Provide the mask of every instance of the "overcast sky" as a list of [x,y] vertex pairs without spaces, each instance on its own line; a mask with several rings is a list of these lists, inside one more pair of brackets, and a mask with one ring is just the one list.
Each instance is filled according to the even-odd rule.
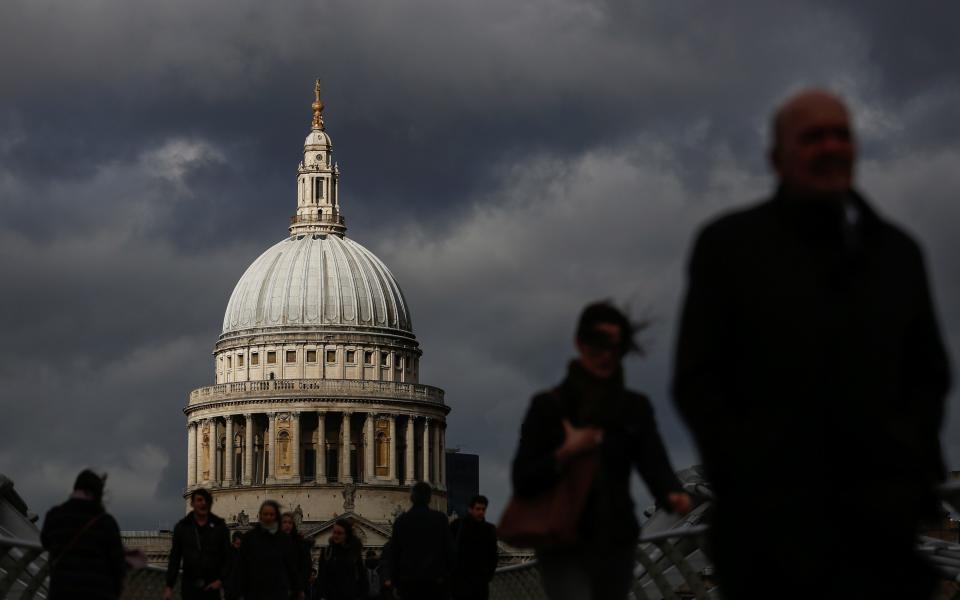
[[[652,319],[648,358],[629,362],[628,383],[651,395],[676,469],[697,462],[695,451],[666,394],[688,246],[698,226],[720,211],[749,204],[768,194],[773,184],[764,157],[770,111],[789,93],[808,84],[830,87],[850,100],[861,145],[859,184],[879,210],[917,235],[926,250],[942,325],[951,348],[960,348],[960,207],[960,83],[958,75],[960,4],[941,2],[741,2],[737,3],[543,0],[262,2],[258,0],[135,2],[30,0],[0,4],[0,467],[37,513],[66,497],[76,472],[88,465],[110,472],[108,505],[125,529],[152,528],[180,517],[186,473],[186,430],[182,409],[192,388],[214,383],[211,353],[231,290],[246,268],[263,250],[284,237],[295,203],[296,168],[310,121],[313,79],[323,79],[326,122],[341,170],[341,202],[351,236],[383,258],[404,288],[423,350],[421,381],[444,388],[451,407],[447,443],[481,455],[481,486],[498,515],[509,493],[508,467],[529,395],[558,381],[572,352],[573,325],[579,309],[592,299],[611,298]],[[954,392],[943,437],[948,463],[960,469],[960,428]]]

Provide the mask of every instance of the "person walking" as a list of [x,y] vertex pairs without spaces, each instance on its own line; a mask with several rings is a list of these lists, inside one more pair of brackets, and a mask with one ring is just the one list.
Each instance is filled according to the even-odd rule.
[[467,515],[456,519],[450,524],[451,534],[454,540],[455,558],[451,589],[452,600],[487,600],[489,593],[489,584],[493,577],[498,563],[498,551],[496,527],[484,520],[489,502],[484,495],[475,495],[470,501]]
[[238,580],[241,566],[241,559],[240,550],[242,546],[243,537],[243,533],[239,531],[233,531],[231,535],[231,544],[228,554],[228,567],[226,576],[223,581],[224,597],[225,600],[238,600],[240,596],[239,584]]
[[115,600],[121,593],[126,572],[126,566],[119,528],[115,519],[106,512],[102,503],[106,477],[87,469],[77,475],[71,496],[67,501],[49,510],[45,517],[41,532],[41,544],[49,554],[50,578],[48,599],[55,600],[83,598],[93,600]]
[[534,396],[522,424],[519,446],[511,468],[514,497],[533,498],[559,484],[567,466],[574,458],[593,453],[599,465],[577,525],[578,540],[570,546],[536,548],[544,588],[551,599],[600,599],[625,597],[631,585],[639,528],[629,490],[631,470],[636,467],[658,504],[682,515],[690,510],[692,501],[673,471],[656,425],[650,399],[626,388],[623,381],[622,360],[631,351],[640,351],[633,338],[636,328],[624,314],[606,301],[587,305],[579,319],[575,339],[578,357],[569,364],[566,379],[553,390]]
[[286,512],[282,514],[281,523],[281,531],[292,538],[297,559],[298,571],[302,580],[302,588],[305,594],[309,589],[311,573],[313,569],[313,562],[312,549],[314,544],[312,539],[307,539],[297,530],[296,517],[293,512]]
[[453,567],[454,549],[447,518],[442,512],[428,508],[433,490],[427,482],[416,482],[411,491],[412,507],[397,518],[389,544],[390,555],[387,560],[390,570],[390,579],[383,583],[388,588],[395,588],[400,598],[407,600],[444,600],[447,596]]
[[209,491],[199,487],[191,493],[191,512],[175,525],[172,537],[172,544],[167,567],[164,600],[171,600],[176,582],[182,566],[181,595],[184,600],[219,600],[230,568],[230,534],[224,520],[211,512],[213,499]]
[[775,112],[770,159],[779,183],[772,199],[719,218],[702,229],[693,247],[677,344],[673,384],[674,401],[694,436],[716,499],[711,535],[714,559],[723,596],[734,600],[768,597],[772,588],[781,598],[929,598],[938,576],[913,551],[919,522],[938,508],[933,488],[945,475],[938,435],[950,381],[948,361],[936,320],[922,253],[913,238],[877,213],[854,187],[856,141],[847,107],[835,94],[809,89],[792,96]]
[[275,500],[265,500],[260,507],[257,525],[244,535],[241,550],[241,566],[238,579],[242,600],[288,600],[294,597],[303,600],[302,581],[299,570],[297,550],[292,537],[280,530],[280,506]]
[[362,544],[355,536],[352,523],[346,519],[338,519],[333,526],[328,546],[323,550],[319,581],[320,597],[326,600],[357,600],[366,597],[367,577],[362,558]]

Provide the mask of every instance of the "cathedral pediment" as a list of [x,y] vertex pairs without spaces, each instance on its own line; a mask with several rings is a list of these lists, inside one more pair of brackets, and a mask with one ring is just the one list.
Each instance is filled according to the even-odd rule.
[[332,529],[338,519],[349,519],[353,524],[355,534],[366,548],[375,547],[382,547],[390,538],[392,532],[388,526],[371,521],[351,511],[345,513],[318,525],[304,528],[301,533],[306,539],[313,539],[315,547],[324,547],[328,545]]

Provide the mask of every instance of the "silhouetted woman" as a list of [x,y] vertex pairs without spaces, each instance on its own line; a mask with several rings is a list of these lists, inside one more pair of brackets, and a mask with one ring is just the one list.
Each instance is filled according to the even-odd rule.
[[355,600],[366,597],[367,585],[367,574],[362,558],[362,544],[354,535],[352,523],[345,519],[338,519],[334,525],[328,547],[324,551],[319,581],[320,585],[320,597],[326,600]]
[[587,306],[581,315],[576,335],[577,358],[569,364],[567,376],[556,389],[535,395],[524,420],[512,474],[514,493],[519,498],[533,498],[558,484],[567,464],[575,457],[596,451],[600,468],[590,488],[586,506],[578,521],[578,542],[574,547],[536,549],[543,583],[550,598],[586,600],[625,597],[631,585],[639,530],[629,489],[631,470],[637,469],[658,503],[684,515],[692,503],[673,471],[657,429],[649,399],[624,387],[622,361],[628,352],[639,349],[633,339],[635,327],[616,307],[604,302]]
[[240,585],[243,600],[288,600],[292,598],[302,598],[302,583],[297,564],[297,555],[293,538],[279,528],[280,506],[276,501],[266,499],[261,506],[259,512],[259,521],[255,527],[244,536],[240,550],[242,567],[239,574]]
[[310,586],[310,578],[313,567],[313,560],[311,551],[313,547],[313,540],[304,538],[297,529],[295,515],[291,512],[286,512],[282,514],[281,523],[281,530],[292,538],[297,559],[297,563],[298,573],[301,580],[301,588],[306,592]]

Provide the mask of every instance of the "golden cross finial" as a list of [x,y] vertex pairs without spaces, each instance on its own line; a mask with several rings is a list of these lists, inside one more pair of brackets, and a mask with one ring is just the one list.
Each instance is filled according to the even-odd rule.
[[325,129],[322,113],[324,105],[320,99],[320,81],[318,78],[315,83],[315,100],[312,106],[313,111],[312,128],[318,128],[321,130]]

